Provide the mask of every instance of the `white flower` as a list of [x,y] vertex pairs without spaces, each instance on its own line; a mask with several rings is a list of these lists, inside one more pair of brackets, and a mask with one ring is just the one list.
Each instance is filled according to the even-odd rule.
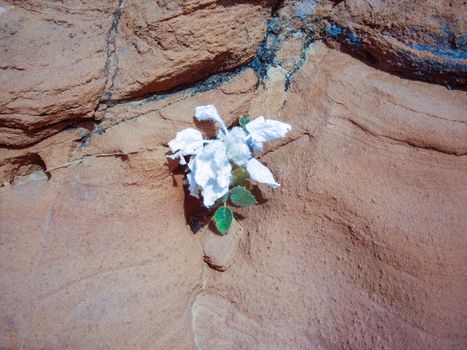
[[286,123],[274,120],[266,119],[262,116],[261,116],[248,123],[245,127],[249,133],[251,137],[251,145],[253,149],[258,150],[262,150],[263,146],[262,145],[263,142],[276,140],[281,138],[285,136],[287,132],[291,130],[291,125]]
[[244,166],[252,156],[250,149],[247,143],[248,138],[244,130],[240,127],[234,127],[229,131],[225,134],[219,133],[218,138],[224,142],[226,148],[227,154],[228,159],[237,164],[241,166]]
[[[195,176],[195,172],[192,170],[187,174],[187,178],[189,183],[189,187],[190,195],[196,198],[199,198],[199,192],[200,192],[202,188],[196,183]],[[192,169],[196,168],[195,167],[194,162],[194,158],[192,158],[189,163],[189,168]]]
[[256,159],[253,158],[248,161],[247,166],[247,170],[251,178],[256,181],[262,183],[269,185],[274,188],[281,186],[275,180],[270,170]]
[[219,140],[215,140],[208,144],[190,160],[189,167],[191,171],[188,175],[188,179],[190,184],[190,192],[193,196],[198,197],[198,192],[201,191],[203,198],[203,204],[207,207],[212,206],[216,200],[225,195],[228,191],[231,177],[232,167],[226,155],[226,149],[224,143]]
[[181,131],[176,134],[176,138],[167,143],[173,154],[169,156],[171,159],[180,158],[179,162],[183,165],[186,164],[184,156],[189,155],[195,154],[202,149],[203,145],[203,139],[201,133],[197,130],[192,128],[188,128]]
[[207,105],[205,106],[200,106],[196,107],[195,112],[195,118],[199,120],[200,121],[208,121],[208,120],[216,122],[220,124],[224,131],[225,132],[227,133],[227,129],[223,121],[220,117],[216,108],[214,105]]
[[177,133],[175,139],[171,140],[168,144],[173,154],[167,157],[173,158],[180,158],[180,164],[186,164],[184,157],[191,156],[188,166],[190,171],[187,175],[190,194],[198,199],[201,193],[203,199],[203,203],[206,207],[210,207],[219,199],[228,193],[232,175],[232,163],[247,169],[251,178],[255,181],[269,185],[275,188],[280,186],[275,180],[270,170],[254,158],[251,150],[261,150],[263,142],[275,140],[283,137],[292,128],[289,124],[278,121],[265,119],[261,116],[245,126],[248,134],[240,127],[234,127],[229,131],[220,117],[214,105],[196,107],[195,118],[201,121],[213,121],[220,124],[223,130],[215,140],[203,140],[201,133],[197,130],[192,128],[185,129]]

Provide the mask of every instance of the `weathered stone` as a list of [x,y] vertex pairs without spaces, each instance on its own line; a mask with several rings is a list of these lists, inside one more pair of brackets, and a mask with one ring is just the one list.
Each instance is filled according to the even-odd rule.
[[[165,146],[168,140],[182,127],[200,127],[209,138],[215,135],[216,129],[211,123],[195,123],[194,112],[196,106],[207,104],[222,100],[222,105],[218,104],[219,111],[228,125],[237,121],[239,116],[248,112],[251,101],[255,93],[258,80],[252,69],[246,69],[218,88],[197,94],[193,96],[188,92],[181,92],[170,96],[164,99],[131,102],[117,105],[107,110],[105,119],[100,125],[100,132],[90,133],[86,128],[79,128],[60,133],[28,148],[22,149],[0,149],[0,184],[6,184],[14,182],[16,176],[28,175],[39,166],[45,172],[68,166],[74,163],[81,162],[85,157],[100,154],[104,155],[109,154],[124,155],[146,150],[152,150],[156,147]],[[24,171],[18,171],[21,165]]]
[[204,261],[212,268],[222,272],[227,270],[232,263],[243,235],[243,230],[241,225],[235,220],[234,220],[231,228],[227,234],[221,235],[214,231],[208,229],[204,237],[202,242],[204,257]]
[[117,55],[118,69],[114,81],[112,92],[112,99],[126,99],[148,93],[169,90],[179,85],[192,83],[216,72],[229,70],[242,65],[253,59],[265,33],[267,20],[270,16],[272,1],[235,1],[223,2],[208,0],[143,2],[135,0],[127,0],[123,8],[117,44]]
[[[196,290],[202,271],[201,247],[185,223],[182,203],[184,194],[174,183],[165,165],[164,150],[128,155],[125,159],[116,156],[90,157],[82,162],[53,172],[50,180],[33,182],[2,188],[2,255],[12,263],[2,262],[1,348],[76,348],[169,347],[189,348],[192,343],[190,314],[186,307]],[[20,204],[29,196],[28,205]],[[182,183],[179,175],[174,181]],[[137,315],[138,323],[132,318]],[[166,322],[173,317],[173,322]]]
[[[248,317],[241,311],[239,307],[230,301],[213,294],[204,294],[200,293],[193,302],[192,311],[194,338],[195,344],[197,349],[240,349],[245,350],[260,346],[255,340],[256,336],[250,325]],[[228,326],[234,321],[237,328],[233,330]],[[216,323],[219,327],[211,327]],[[229,331],[225,332],[226,328]]]
[[[0,349],[106,348],[217,349],[466,349],[466,280],[467,140],[466,93],[397,77],[314,42],[310,48],[310,28],[302,28],[318,9],[313,1],[285,1],[286,8],[278,12],[287,22],[270,20],[268,40],[253,67],[259,72],[259,79],[251,68],[216,76],[206,82],[177,92],[99,106],[94,119],[102,119],[98,125],[80,124],[49,137],[55,111],[61,124],[71,122],[60,112],[110,97],[109,91],[135,96],[153,83],[138,76],[149,58],[142,53],[139,68],[122,59],[123,50],[113,55],[114,39],[128,38],[125,26],[153,16],[153,6],[167,10],[163,21],[148,22],[142,33],[154,23],[186,24],[181,34],[206,20],[196,16],[207,14],[224,24],[232,20],[225,10],[244,11],[262,25],[268,5],[249,1],[221,2],[158,2],[155,6],[134,1],[94,2],[85,9],[72,0],[63,2],[3,1],[0,10],[0,21],[15,23],[21,13],[26,29],[16,49],[11,38],[3,47],[20,52],[28,32],[38,43],[38,52],[49,52],[46,61],[60,68],[60,74],[49,66],[35,67],[30,53],[28,70],[39,75],[63,76],[63,87],[38,90],[12,76],[12,93],[19,98],[34,90],[32,112],[19,121],[5,116],[10,146],[15,146],[13,132],[25,130],[31,134],[28,142],[18,137],[18,145],[48,137],[27,148],[0,148]],[[229,126],[242,114],[262,115],[292,123],[293,129],[284,140],[268,143],[259,157],[273,172],[281,186],[277,191],[261,185],[255,193],[260,205],[236,210],[243,229],[221,237],[209,232],[194,234],[188,225],[193,214],[207,214],[195,199],[187,197],[183,171],[168,166],[166,144],[181,128],[199,127],[207,137],[215,135],[215,126],[193,120],[194,107],[214,103]],[[88,74],[100,76],[98,93],[84,83],[79,93],[68,88],[75,73],[67,75],[72,49],[84,39],[50,46],[66,47],[60,61],[43,44],[50,26],[64,26],[56,12],[84,31],[94,23],[113,18],[115,26],[94,31],[103,43],[95,47],[99,59]],[[365,2],[328,2],[330,17],[349,5],[355,24],[367,15]],[[225,48],[241,62],[246,56],[238,41],[229,47],[221,38],[213,47],[214,56]],[[117,76],[124,65],[136,75],[124,77],[133,87],[123,91]],[[190,70],[179,61],[165,64],[168,72]],[[194,59],[191,67],[204,77],[212,73]],[[222,273],[209,268],[202,260],[205,255],[213,266],[226,270]],[[197,42],[190,42],[184,54],[198,50]],[[370,6],[394,6],[395,2],[372,2]],[[122,11],[121,26],[117,26],[119,4]],[[33,34],[32,23],[45,30]],[[166,82],[182,82],[173,74]],[[63,41],[62,36],[50,35],[54,41]],[[95,108],[95,102],[78,114]],[[170,42],[169,32],[160,34]]]
[[242,223],[246,235],[235,263],[225,273],[214,275],[194,303],[194,333],[198,344],[206,349],[254,348],[265,349],[277,348],[434,349],[462,349],[466,347],[464,309],[466,284],[465,279],[467,256],[465,250],[467,166],[465,154],[466,118],[461,107],[467,101],[464,93],[418,82],[403,80],[372,68],[346,55],[316,46],[288,92],[285,107],[277,118],[291,123],[295,128],[287,144],[271,146],[260,160],[272,169],[282,186],[280,190],[262,189],[265,204],[250,208]]
[[[182,175],[172,175],[165,157],[167,140],[179,129],[194,124],[193,109],[197,104],[224,101],[220,110],[227,121],[233,122],[239,113],[246,112],[258,81],[250,69],[245,71],[215,90],[191,96],[182,93],[165,102],[173,107],[173,111],[159,101],[122,105],[109,109],[104,133],[96,134],[84,145],[79,141],[79,132],[71,133],[68,140],[58,138],[68,133],[61,133],[26,150],[6,150],[7,159],[19,159],[22,154],[40,154],[44,169],[51,174],[49,181],[43,178],[19,184],[20,174],[16,172],[11,184],[0,188],[2,228],[1,244],[4,254],[13,263],[2,264],[0,315],[1,347],[49,348],[114,347],[159,348],[191,348],[193,342],[190,313],[192,300],[200,288],[204,262],[200,236],[193,235],[186,221]],[[34,199],[20,211],[21,203],[32,193]],[[28,262],[15,269],[12,264],[23,260]],[[25,256],[13,260],[10,256],[24,252]],[[108,336],[117,330],[118,335]],[[30,236],[32,241],[23,238]]]
[[276,54],[276,59],[280,62],[280,66],[284,69],[289,72],[293,72],[297,70],[299,64],[302,57],[302,50],[305,43],[306,36],[299,32],[287,40],[284,41],[279,49]]
[[286,76],[287,72],[281,67],[272,67],[268,69],[263,85],[259,87],[257,93],[250,106],[250,114],[252,118],[259,116],[269,116],[273,117],[279,115],[286,101],[286,93],[285,89],[286,85]]
[[266,23],[271,11],[272,1],[248,2],[239,1],[223,5],[216,1],[156,2],[126,1],[120,4],[115,0],[100,0],[82,4],[78,7],[72,0],[58,6],[55,2],[38,2],[28,1],[21,4],[5,2],[0,18],[3,35],[1,47],[2,63],[0,81],[5,88],[0,97],[0,104],[3,108],[0,117],[0,144],[17,147],[23,147],[39,141],[85,119],[100,120],[105,112],[98,104],[113,99],[126,99],[150,93],[167,90],[205,78],[216,72],[229,70],[243,65],[253,58],[265,32]]
[[4,1],[0,2],[1,13],[0,18],[0,46],[1,66],[0,83],[3,88],[0,94],[0,145],[23,146],[36,142],[84,119],[91,118],[103,92],[106,78],[104,72],[107,56],[107,41],[113,18],[113,14],[117,7],[117,1],[109,0],[98,1],[83,1],[78,4],[72,1],[58,3],[54,1],[28,1],[16,2]]
[[467,83],[467,48],[465,20],[465,4],[459,0],[427,1],[420,0],[362,1],[352,0],[350,1],[322,1],[313,15],[317,26],[330,43],[336,41],[342,44],[344,48],[361,57],[368,62],[380,68],[422,80],[427,80],[456,87],[465,87]]

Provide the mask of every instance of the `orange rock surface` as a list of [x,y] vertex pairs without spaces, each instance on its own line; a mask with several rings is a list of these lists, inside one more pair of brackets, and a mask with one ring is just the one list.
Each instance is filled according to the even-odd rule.
[[[278,9],[272,2],[236,1],[66,1],[62,2],[0,1],[1,32],[17,32],[18,40],[5,36],[0,40],[3,90],[0,96],[2,102],[0,164],[0,349],[465,349],[467,345],[467,229],[467,96],[465,91],[397,76],[324,44],[308,32],[297,30],[312,17],[313,1],[284,1]],[[183,174],[166,161],[167,143],[181,128],[198,127],[209,137],[216,133],[210,125],[193,121],[195,106],[215,103],[227,124],[232,125],[242,113],[263,114],[289,123],[294,127],[286,139],[270,143],[258,157],[272,170],[281,186],[276,190],[259,186],[258,206],[236,210],[237,221],[228,237],[215,236],[208,225],[193,233],[194,222],[207,213],[185,192]],[[237,67],[241,68],[220,75],[215,73]]]

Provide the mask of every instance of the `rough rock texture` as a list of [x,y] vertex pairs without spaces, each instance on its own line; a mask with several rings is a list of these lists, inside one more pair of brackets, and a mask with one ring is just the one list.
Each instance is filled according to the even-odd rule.
[[[243,229],[238,221],[234,220],[228,234],[224,235],[208,233],[204,237],[202,242],[204,258],[204,261],[212,268],[219,271],[226,271],[230,266],[238,250],[239,245],[243,237]],[[208,226],[208,230],[215,230],[215,228]]]
[[113,14],[117,7],[116,1],[108,0],[93,0],[77,2],[71,0],[58,3],[54,1],[0,1],[0,83],[2,87],[0,94],[0,145],[23,146],[40,140],[57,132],[81,119],[92,118],[104,88],[106,80],[104,69],[107,57],[107,37],[112,25]]
[[[324,38],[332,47],[341,42],[343,48],[380,68],[420,79],[433,81],[453,87],[465,87],[467,66],[465,32],[462,1],[388,1],[384,2],[291,0],[235,1],[200,0],[182,1],[101,0],[97,1],[4,1],[0,2],[0,82],[4,88],[0,94],[0,145],[11,147],[25,147],[86,120],[100,121],[107,107],[116,102],[168,91],[192,84],[213,74],[241,67],[250,62],[252,67],[264,75],[264,64],[279,64],[293,75],[302,63],[303,57],[286,62],[284,57],[309,45],[311,39]],[[265,33],[272,34],[263,42]],[[278,15],[270,20],[271,12]]]
[[272,1],[225,1],[207,0],[144,2],[136,0],[127,0],[123,8],[119,26],[119,35],[116,43],[117,57],[117,70],[111,92],[113,99],[124,99],[152,92],[164,91],[183,84],[193,83],[218,71],[225,71],[242,65],[253,59],[266,31],[266,21],[270,17]]
[[[0,349],[445,349],[467,348],[467,235],[467,93],[395,76],[311,40],[313,35],[302,27],[316,10],[315,1],[285,1],[276,18],[270,19],[266,37],[250,67],[219,75],[181,91],[98,105],[100,123],[78,123],[51,136],[47,127],[63,115],[46,112],[45,104],[30,107],[30,115],[42,119],[39,130],[14,122],[10,114],[3,115],[10,129],[32,130],[26,143],[49,136],[29,147],[14,148],[16,138],[0,151]],[[236,211],[241,229],[236,236],[219,237],[206,228],[193,235],[206,213],[194,199],[186,197],[182,172],[165,159],[166,143],[181,128],[198,126],[209,137],[216,131],[209,123],[194,123],[193,114],[195,106],[209,103],[217,105],[227,124],[233,124],[241,113],[264,114],[293,124],[289,138],[269,144],[260,156],[283,186],[277,190],[261,187],[260,205]],[[110,91],[137,96],[151,82],[136,77],[138,65],[122,64],[120,47],[125,23],[135,23],[155,14],[133,11],[144,2],[120,2],[86,4],[95,18],[75,2],[2,2],[2,8],[25,15],[24,24],[33,39],[32,16],[41,26],[56,23],[55,10],[66,8],[61,18],[93,18],[88,22],[107,21],[108,26],[94,31],[93,40],[103,35],[99,64],[83,65],[90,71],[103,71],[96,94],[84,95],[56,87],[37,91],[36,103],[50,100],[51,108],[67,108],[60,96],[70,93],[76,106],[95,106],[112,98]],[[152,2],[177,14],[173,26],[188,13],[198,17],[200,11],[223,11],[231,3],[233,11],[251,5],[251,16],[267,16],[252,2],[201,2],[181,14],[176,2]],[[117,90],[117,78],[124,66],[134,75],[135,90]],[[42,75],[63,75],[64,86],[72,81],[75,73],[35,67],[33,57],[28,69]],[[0,44],[9,51],[27,49],[4,40]],[[137,56],[145,66],[158,51]],[[237,43],[229,49],[236,58],[245,54]],[[34,89],[11,75],[12,84],[24,84],[26,92]],[[8,90],[20,97],[28,96],[20,87]],[[55,65],[73,62],[67,52]],[[74,48],[53,36],[56,47]],[[0,10],[0,21],[13,21],[5,12]],[[202,259],[207,259],[224,273],[210,268]],[[38,44],[37,50],[46,50],[46,44]]]
[[2,259],[0,281],[0,348],[6,348],[148,348],[167,348],[190,349],[194,343],[191,325],[191,305],[201,286],[205,267],[200,236],[194,236],[186,222],[185,194],[182,185],[183,175],[173,175],[166,163],[164,144],[177,130],[193,122],[192,114],[195,106],[213,101],[223,101],[222,111],[227,120],[247,111],[257,80],[251,70],[247,70],[218,89],[194,96],[184,93],[177,94],[168,99],[119,105],[109,111],[105,133],[96,135],[85,143],[79,140],[79,132],[62,133],[27,150],[4,150],[3,156],[27,152],[41,158],[44,170],[52,177],[26,177],[24,173],[15,175],[14,185],[1,187],[1,230],[0,255]]
[[[286,144],[266,150],[262,160],[275,171],[282,186],[279,191],[263,190],[266,203],[251,210],[243,222],[247,235],[239,256],[225,273],[215,275],[215,280],[205,288],[194,304],[195,335],[202,349],[216,349],[216,344],[224,344],[219,348],[270,349],[342,349],[464,349],[467,343],[465,301],[467,255],[466,251],[467,165],[466,155],[459,156],[451,153],[466,154],[467,119],[462,108],[466,102],[465,94],[426,84],[403,80],[371,68],[345,55],[324,49],[316,49],[292,86],[279,116],[296,127]],[[463,131],[463,135],[445,139],[445,149],[436,149],[414,144],[412,140],[423,136],[434,139],[458,129]],[[424,123],[430,123],[433,129],[425,130]],[[223,332],[216,333],[220,323]]]
[[[0,347],[5,349],[22,348],[28,349],[71,348],[153,348],[190,348],[193,341],[190,325],[191,315],[190,305],[200,281],[203,262],[194,252],[201,252],[200,244],[188,236],[182,205],[184,194],[175,186],[164,166],[165,158],[162,151],[158,150],[122,157],[91,158],[81,165],[54,171],[50,181],[41,180],[4,188],[2,192],[1,288]],[[182,182],[179,175],[174,181]]]
[[23,147],[48,137],[71,125],[76,125],[80,120],[92,118],[99,120],[102,116],[101,109],[113,99],[123,99],[167,90],[205,78],[216,72],[228,70],[241,66],[254,58],[258,47],[263,38],[274,1],[167,1],[105,0],[80,2],[69,0],[64,2],[27,0],[20,3],[13,1],[0,1],[0,45],[1,69],[0,82],[4,88],[0,94],[0,145]]
[[441,1],[411,0],[369,1],[349,0],[347,1],[321,1],[313,15],[321,19],[315,22],[329,42],[337,41],[354,54],[383,69],[407,75],[417,79],[427,80],[456,87],[464,87],[467,83],[467,46],[465,20],[465,2],[461,0],[445,0]]

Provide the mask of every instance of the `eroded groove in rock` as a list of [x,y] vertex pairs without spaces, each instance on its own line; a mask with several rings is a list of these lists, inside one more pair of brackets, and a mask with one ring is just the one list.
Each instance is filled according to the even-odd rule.
[[51,175],[49,170],[48,170],[44,161],[38,153],[30,153],[25,155],[11,159],[2,160],[0,164],[0,178],[2,179],[2,183],[0,183],[0,187],[9,184],[20,184],[28,181],[41,180],[49,180]]
[[[121,15],[125,1],[126,0],[119,0],[118,8],[115,12],[113,16],[112,26],[109,31],[107,39],[107,52],[106,61],[104,69],[106,80],[103,91],[100,97],[98,106],[96,108],[96,112],[101,103],[105,103],[111,100],[111,96],[113,88],[115,75],[117,74],[118,64],[118,58],[115,54],[115,48],[118,32]],[[99,116],[96,116],[95,119],[99,120]]]
[[384,138],[388,140],[392,141],[396,143],[405,144],[411,147],[419,148],[424,150],[433,151],[441,153],[448,155],[463,156],[467,155],[467,150],[450,150],[449,148],[443,147],[440,148],[435,146],[431,146],[425,143],[417,143],[416,141],[408,139],[400,139],[394,138],[390,136],[375,133],[366,127],[355,121],[351,119],[345,118],[341,118],[341,120],[344,120],[350,123],[357,128],[370,135],[376,138]]
[[[355,54],[369,52],[379,63],[380,68],[408,74],[418,79],[427,79],[460,87],[465,83],[466,64],[462,54],[465,44],[461,41],[462,33],[455,16],[448,20],[449,11],[444,13],[439,6],[423,5],[429,13],[439,14],[439,23],[426,26],[418,22],[410,24],[415,32],[425,32],[421,43],[416,42],[409,30],[403,31],[398,16],[393,20],[398,23],[391,31],[392,38],[382,31],[384,25],[378,21],[395,8],[393,3],[374,9],[376,14],[367,13],[365,8],[353,2],[313,1],[294,1],[234,2],[227,6],[216,1],[163,4],[146,7],[132,0],[125,7],[123,0],[116,4],[100,0],[82,14],[71,4],[51,7],[62,17],[45,12],[45,5],[7,3],[6,10],[9,14],[7,26],[15,37],[27,34],[14,27],[22,15],[28,23],[45,23],[45,31],[66,27],[70,37],[77,42],[86,41],[88,31],[96,35],[96,30],[79,22],[86,16],[96,17],[101,23],[97,24],[99,40],[93,39],[99,49],[80,50],[84,58],[79,57],[75,64],[84,62],[79,74],[90,67],[99,67],[94,62],[88,65],[87,56],[99,57],[104,68],[83,76],[84,80],[73,87],[65,83],[49,90],[44,81],[44,90],[27,89],[29,83],[38,84],[29,78],[25,79],[21,74],[35,77],[31,64],[9,55],[5,65],[8,81],[25,81],[24,86],[10,89],[13,94],[23,90],[22,96],[5,96],[0,124],[4,126],[0,143],[23,148],[61,130],[48,125],[70,125],[73,119],[89,118],[99,120],[103,117],[107,105],[128,101],[150,94],[165,95],[194,85],[201,89],[216,88],[218,82],[238,73],[233,70],[248,66],[253,67],[263,78],[269,66],[280,66],[287,70],[286,89],[304,61],[306,50],[314,39],[324,38],[329,42],[338,41]],[[207,29],[195,40],[185,28],[185,21],[204,20],[205,13],[222,17],[223,22],[243,18],[231,34],[215,31],[220,24],[214,25],[213,34]],[[54,101],[54,109],[44,98],[42,104],[34,102],[40,94],[49,94],[56,101],[63,99],[63,105]],[[212,75],[217,71],[231,71],[199,84],[193,82]],[[57,58],[44,55],[44,66],[52,66]],[[58,64],[54,66],[58,73],[71,71],[66,65]],[[441,44],[438,54],[430,51],[437,39]],[[80,105],[68,100],[67,89],[71,92],[72,99],[79,97]],[[397,6],[408,7],[408,13],[414,13],[413,6],[405,2]],[[303,48],[293,54],[298,56],[290,62],[290,54],[298,46]],[[238,31],[247,33],[245,42],[240,42]],[[415,54],[417,50],[431,52],[430,54]],[[199,51],[199,55],[191,58],[190,53]],[[397,40],[406,42],[404,50]],[[174,68],[167,72],[166,62]],[[354,14],[351,21],[345,11]],[[202,52],[211,52],[204,59]],[[76,30],[84,36],[78,38]],[[368,19],[370,25],[362,25]],[[210,23],[217,22],[210,17]]]

